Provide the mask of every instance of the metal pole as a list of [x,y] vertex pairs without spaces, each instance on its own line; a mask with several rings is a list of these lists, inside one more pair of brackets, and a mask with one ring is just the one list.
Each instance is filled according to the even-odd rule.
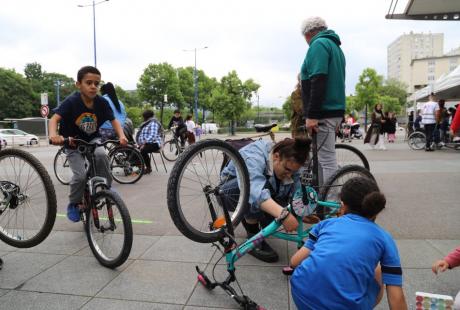
[[198,109],[197,111],[198,98],[197,79],[197,75],[196,58],[196,54],[197,50],[195,47],[194,51],[195,55],[194,75],[194,108],[195,120],[197,124],[198,122]]
[[93,5],[92,3],[93,9],[93,28],[94,52],[94,66],[97,67],[96,50],[96,28],[95,21],[96,23],[95,14],[95,0],[93,0]]
[[56,106],[59,106],[60,102],[60,80],[57,80],[56,83],[56,99],[57,101]]
[[259,95],[257,92],[257,121],[260,122],[260,114],[259,99]]

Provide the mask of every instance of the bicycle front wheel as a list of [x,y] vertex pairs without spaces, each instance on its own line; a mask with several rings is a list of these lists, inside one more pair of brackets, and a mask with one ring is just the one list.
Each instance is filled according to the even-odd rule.
[[424,148],[426,143],[426,137],[424,133],[422,132],[414,132],[409,136],[408,140],[408,144],[411,149],[416,150],[420,150]]
[[56,154],[54,160],[54,172],[57,179],[61,184],[65,185],[69,185],[72,177],[72,171],[69,164],[67,157],[67,156],[64,151],[64,148],[60,148]]
[[[173,168],[168,182],[167,193],[167,201],[170,214],[175,225],[185,236],[194,241],[204,243],[208,243],[217,241],[224,236],[224,229],[221,225],[226,223],[224,207],[227,209],[232,226],[237,227],[248,207],[249,187],[249,178],[247,168],[239,152],[222,140],[208,139],[193,144],[182,153]],[[223,162],[228,158],[235,167],[235,177],[222,176],[221,169]]]
[[54,225],[57,207],[55,190],[51,179],[44,166],[30,153],[17,149],[5,149],[0,152],[0,191],[3,195],[0,198],[0,239],[12,246],[20,248],[27,248],[35,246],[42,242],[50,233]]
[[161,150],[162,153],[165,159],[172,162],[177,160],[178,157],[181,152],[180,148],[177,141],[173,140],[169,140],[164,143],[164,144]]
[[132,147],[116,147],[109,153],[109,157],[111,173],[115,181],[122,184],[131,184],[135,183],[141,179],[144,171],[144,162],[141,153],[136,149]]
[[339,168],[343,167],[347,165],[356,165],[361,166],[370,171],[370,166],[368,161],[364,154],[355,147],[345,144],[336,144],[335,146],[337,162]]
[[133,237],[133,233],[130,215],[128,210],[119,195],[109,190],[102,190],[94,195],[91,207],[87,208],[86,213],[86,217],[85,230],[90,247],[94,255],[103,266],[110,268],[115,268],[123,264],[128,258],[132,247]]

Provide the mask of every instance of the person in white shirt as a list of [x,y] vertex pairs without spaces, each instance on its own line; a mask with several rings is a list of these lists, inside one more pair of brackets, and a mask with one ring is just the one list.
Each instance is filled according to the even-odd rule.
[[195,143],[195,129],[196,125],[194,121],[192,119],[192,115],[187,115],[185,124],[187,128],[187,137],[189,144],[191,144]]
[[424,126],[426,138],[426,142],[425,151],[434,151],[434,148],[430,147],[433,141],[433,135],[436,125],[436,111],[439,110],[439,107],[435,97],[434,93],[431,93],[429,97],[429,101],[424,104],[422,108],[422,123]]

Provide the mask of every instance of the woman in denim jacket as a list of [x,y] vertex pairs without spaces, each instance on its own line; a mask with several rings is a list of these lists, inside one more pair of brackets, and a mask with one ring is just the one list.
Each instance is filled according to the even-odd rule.
[[[301,184],[298,171],[306,160],[310,149],[311,140],[302,138],[292,139],[288,138],[275,144],[266,140],[259,140],[239,149],[249,171],[250,187],[249,200],[250,208],[242,222],[249,239],[272,221],[286,212],[285,208],[294,191]],[[259,259],[266,262],[275,262],[279,259],[277,254],[264,240],[261,245],[249,253]],[[296,230],[298,223],[294,215],[290,214],[283,219],[282,223],[286,231],[292,231]],[[222,171],[222,176],[229,177],[236,176],[235,167],[231,161]],[[222,186],[222,190],[229,189],[239,191],[235,177]],[[231,200],[223,198],[223,202],[230,210],[235,207]]]

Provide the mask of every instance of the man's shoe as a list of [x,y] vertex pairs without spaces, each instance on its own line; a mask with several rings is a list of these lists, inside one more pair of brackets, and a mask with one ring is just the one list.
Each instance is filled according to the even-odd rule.
[[70,221],[75,222],[79,222],[80,220],[80,211],[79,204],[77,203],[69,203],[67,207],[67,217]]
[[[250,250],[249,254],[262,261],[269,263],[273,263],[278,261],[279,260],[279,256],[278,255],[272,247],[264,240],[263,240],[261,244],[260,244],[255,248],[251,251]],[[248,239],[253,236],[248,235]]]

